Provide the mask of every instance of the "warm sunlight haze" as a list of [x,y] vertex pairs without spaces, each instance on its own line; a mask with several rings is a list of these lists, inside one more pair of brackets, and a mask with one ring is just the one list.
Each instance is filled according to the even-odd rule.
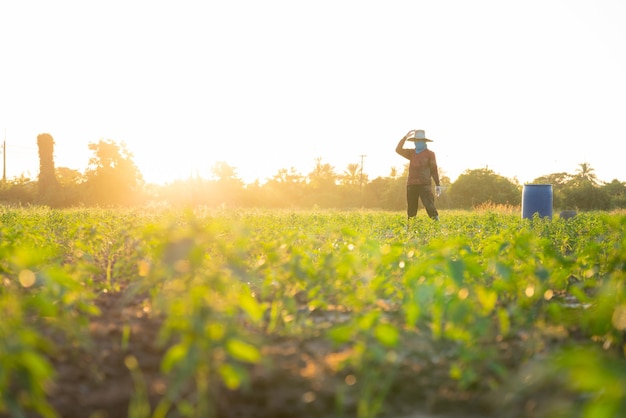
[[425,129],[441,171],[453,180],[466,169],[486,168],[524,183],[546,174],[575,171],[580,163],[589,163],[601,181],[626,180],[621,150],[626,142],[626,2],[619,0],[557,0],[516,2],[490,1],[279,1],[87,2],[65,1],[3,1],[0,6],[0,140],[6,141],[6,177],[38,176],[37,136],[42,133],[53,135],[56,166],[85,171],[91,155],[87,145],[102,139],[125,143],[147,182],[164,183],[193,176],[211,177],[214,164],[222,161],[236,168],[237,175],[246,182],[271,178],[281,169],[295,168],[301,175],[310,173],[317,157],[343,174],[348,164],[361,163],[369,179],[389,175],[392,167],[401,168],[406,162],[393,151],[398,141],[409,129]]

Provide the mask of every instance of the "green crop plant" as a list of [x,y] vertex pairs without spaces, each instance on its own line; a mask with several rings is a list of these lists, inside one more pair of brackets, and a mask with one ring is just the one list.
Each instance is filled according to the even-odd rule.
[[[626,313],[625,273],[626,269],[625,215],[584,212],[571,219],[520,219],[519,214],[493,211],[442,212],[440,223],[419,215],[408,227],[403,213],[370,211],[174,210],[49,209],[41,208],[0,208],[0,414],[56,416],[48,397],[55,378],[54,361],[58,340],[91,351],[84,329],[98,313],[95,297],[116,296],[122,304],[134,300],[160,327],[154,350],[159,353],[163,388],[155,395],[138,354],[127,355],[124,365],[136,387],[128,410],[131,416],[216,416],[221,392],[238,393],[254,386],[259,370],[270,370],[281,357],[270,355],[273,343],[290,342],[292,347],[324,347],[321,354],[343,359],[339,367],[326,370],[330,378],[326,392],[313,385],[305,391],[310,402],[332,392],[335,415],[370,417],[391,413],[397,392],[406,391],[408,399],[427,388],[430,394],[455,392],[467,397],[508,392],[500,397],[508,410],[535,408],[569,414],[557,397],[572,401],[580,416],[623,416]],[[122,351],[130,349],[138,331],[122,323],[123,334],[114,336]],[[535,402],[548,384],[555,388],[555,401]],[[402,384],[407,380],[418,382],[414,388]]]
[[[353,316],[349,322],[332,327],[328,333],[328,337],[338,349],[349,352],[349,356],[340,365],[340,369],[346,376],[346,382],[356,390],[356,415],[360,418],[369,418],[378,416],[383,407],[385,398],[392,386],[400,363],[397,349],[400,342],[400,331],[392,322],[388,321],[380,311],[371,310]],[[337,410],[338,415],[343,415],[345,406],[346,386],[340,386],[339,391]]]
[[26,215],[35,217],[38,223],[18,212],[16,216],[7,216],[6,211],[2,216],[7,222],[0,227],[0,259],[2,263],[0,276],[0,413],[7,412],[16,417],[24,416],[26,410],[33,410],[45,418],[58,416],[48,402],[47,395],[48,389],[54,378],[54,370],[48,358],[56,351],[58,340],[72,341],[84,339],[84,330],[87,324],[87,317],[99,314],[97,308],[92,304],[93,292],[84,288],[80,277],[72,267],[58,262],[64,258],[52,235],[44,240],[38,231],[53,229],[56,219],[39,219],[40,212],[30,211]]
[[144,228],[145,246],[139,250],[140,255],[138,272],[140,279],[132,287],[134,294],[149,293],[153,313],[165,318],[160,333],[160,344],[166,348],[161,365],[162,372],[170,377],[166,393],[153,412],[152,417],[166,417],[173,408],[185,416],[209,417],[214,415],[218,389],[215,382],[221,381],[229,390],[247,385],[248,375],[246,365],[260,361],[261,357],[255,332],[264,316],[264,308],[254,298],[246,281],[249,274],[246,269],[246,234],[238,234],[232,239],[221,239],[222,234],[233,234],[210,219],[203,223],[188,213],[186,223],[174,218]]

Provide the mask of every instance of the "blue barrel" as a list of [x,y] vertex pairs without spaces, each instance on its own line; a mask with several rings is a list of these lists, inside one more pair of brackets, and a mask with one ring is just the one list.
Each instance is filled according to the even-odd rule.
[[526,184],[523,186],[522,199],[522,218],[532,219],[536,212],[541,217],[545,217],[552,218],[553,210],[553,190],[551,184]]

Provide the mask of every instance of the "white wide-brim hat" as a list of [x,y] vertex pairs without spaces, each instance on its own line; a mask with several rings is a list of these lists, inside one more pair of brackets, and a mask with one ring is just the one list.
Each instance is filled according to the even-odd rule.
[[414,130],[412,134],[407,138],[407,141],[416,142],[422,141],[427,142],[434,142],[431,140],[426,138],[425,135],[425,131],[423,130]]

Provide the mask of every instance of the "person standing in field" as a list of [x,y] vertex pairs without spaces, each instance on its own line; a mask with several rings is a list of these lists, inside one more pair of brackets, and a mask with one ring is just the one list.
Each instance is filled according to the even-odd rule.
[[[409,160],[409,171],[407,179],[407,191],[406,195],[407,201],[407,214],[409,220],[417,215],[418,205],[418,200],[420,199],[430,218],[435,220],[439,220],[438,212],[435,206],[431,178],[435,184],[435,193],[438,197],[441,193],[441,189],[435,153],[427,148],[427,142],[434,142],[426,138],[424,130],[411,130],[401,139],[396,148],[396,152],[400,155]],[[404,145],[406,141],[414,142],[415,146],[414,149],[405,149]]]

